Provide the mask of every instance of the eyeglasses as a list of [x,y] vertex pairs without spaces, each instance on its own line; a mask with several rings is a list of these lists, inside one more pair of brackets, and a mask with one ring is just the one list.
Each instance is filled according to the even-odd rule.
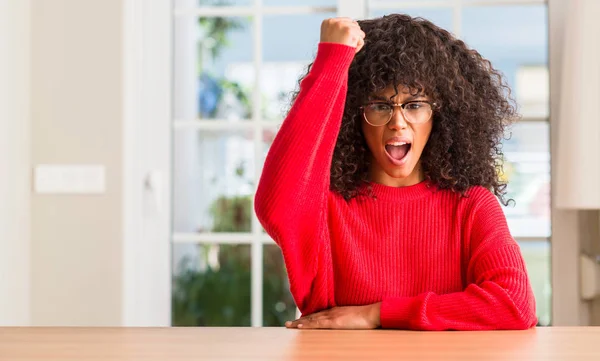
[[400,104],[385,102],[381,101],[371,102],[361,107],[365,121],[372,126],[384,126],[391,120],[396,107],[400,107],[403,115],[406,121],[413,124],[420,124],[425,123],[430,120],[433,112],[433,108],[438,104],[422,100],[416,100]]

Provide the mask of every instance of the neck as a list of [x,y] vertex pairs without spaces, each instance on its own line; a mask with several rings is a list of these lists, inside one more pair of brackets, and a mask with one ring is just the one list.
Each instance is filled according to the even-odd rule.
[[402,187],[411,186],[420,183],[425,180],[425,176],[419,161],[415,166],[411,174],[406,177],[398,178],[391,176],[387,173],[374,161],[370,169],[370,177],[369,177],[372,182],[392,187]]

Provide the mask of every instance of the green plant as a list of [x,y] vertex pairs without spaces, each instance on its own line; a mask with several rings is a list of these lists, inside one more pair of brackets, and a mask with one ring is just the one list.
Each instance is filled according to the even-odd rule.
[[[250,245],[198,245],[199,259],[194,261],[188,258],[182,260],[173,279],[172,312],[173,326],[249,326],[251,317],[250,302],[251,266]],[[293,318],[295,314],[295,305],[290,293],[282,255],[277,245],[264,245],[263,250],[263,325],[268,326],[282,326],[284,322]],[[250,232],[252,216],[251,195],[235,196],[222,196],[216,199],[210,208],[210,212],[214,220],[212,232]],[[244,168],[242,163],[236,170],[236,175],[243,179]],[[209,254],[218,253],[216,264],[211,264]]]
[[[172,325],[177,326],[249,326],[251,318],[251,294],[250,290],[251,280],[251,266],[250,245],[198,245],[200,258],[195,265],[190,258],[182,260],[173,279],[172,308]],[[283,260],[279,248],[274,245],[265,245],[264,250],[263,295],[263,326],[282,326],[286,321],[295,318],[295,305],[290,293]],[[210,265],[209,255],[212,250],[218,252],[218,265]],[[204,267],[197,267],[200,262]]]
[[251,101],[247,95],[250,91],[250,89],[245,88],[237,82],[230,81],[224,78],[219,79],[219,84],[224,92],[229,92],[233,94],[243,107],[243,114],[238,114],[243,118],[247,118],[251,117]]
[[282,326],[286,321],[294,319],[296,307],[290,291],[284,262],[279,247],[275,245],[265,245],[263,255],[263,265],[264,269],[263,276],[263,326]]
[[229,45],[227,35],[229,31],[243,28],[242,22],[236,18],[216,17],[201,17],[197,20],[204,33],[204,41],[208,40],[210,43],[211,54],[213,58],[217,58],[225,47]]
[[[249,247],[244,245],[227,245],[223,246],[209,245],[199,245],[199,263],[203,263],[204,267],[199,267],[188,258],[184,259],[178,266],[178,271],[173,280],[172,307],[172,325],[177,326],[250,326],[250,256]],[[218,262],[215,266],[209,263],[209,255],[212,250],[218,252]]]
[[[218,87],[204,91],[214,92],[216,104],[208,106],[210,116],[214,116],[218,108],[218,104],[221,104],[227,93],[232,94],[239,102],[242,107],[239,115],[242,119],[251,117],[251,100],[247,95],[251,90],[234,81],[227,79],[223,76],[214,73],[206,63],[211,64],[215,63],[224,49],[231,45],[228,39],[229,33],[233,30],[244,29],[244,23],[240,18],[220,17],[200,17],[198,21],[202,34],[198,44],[199,55],[197,68],[199,72],[198,76],[206,82],[214,82]],[[225,2],[218,2],[217,5],[225,5]]]
[[211,207],[210,212],[214,220],[214,224],[212,230],[214,232],[251,232],[251,217],[252,213],[251,200],[251,196],[234,196],[230,197],[222,196],[217,198]]

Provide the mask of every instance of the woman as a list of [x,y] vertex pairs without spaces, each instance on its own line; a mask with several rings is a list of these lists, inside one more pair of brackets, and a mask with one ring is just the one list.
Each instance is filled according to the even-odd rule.
[[525,329],[536,325],[534,298],[520,250],[511,236],[498,200],[504,201],[505,185],[499,182],[502,155],[500,142],[506,125],[517,116],[508,97],[510,93],[498,72],[480,54],[429,21],[402,15],[394,15],[357,22],[342,17],[323,21],[317,55],[268,154],[255,199],[255,210],[265,229],[283,250],[292,294],[304,317],[285,325],[291,328],[345,328],[349,329],[392,328],[423,330],[449,330]]

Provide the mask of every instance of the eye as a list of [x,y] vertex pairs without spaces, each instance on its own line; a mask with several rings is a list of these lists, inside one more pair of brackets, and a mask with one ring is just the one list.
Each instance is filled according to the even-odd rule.
[[368,106],[368,107],[370,111],[377,112],[386,112],[384,113],[390,112],[392,108],[391,105],[390,105],[386,103],[373,103]]
[[422,102],[410,102],[405,105],[405,109],[410,110],[418,110],[424,108],[428,106],[428,103]]

